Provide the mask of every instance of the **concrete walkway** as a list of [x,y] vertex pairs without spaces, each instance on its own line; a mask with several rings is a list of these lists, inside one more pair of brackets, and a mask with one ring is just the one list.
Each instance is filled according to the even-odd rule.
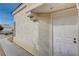
[[5,56],[5,53],[1,45],[0,46],[0,56]]
[[4,51],[6,56],[33,56],[31,54],[22,48],[11,42],[6,38],[8,37],[4,35],[0,35],[0,43],[2,47],[3,51]]

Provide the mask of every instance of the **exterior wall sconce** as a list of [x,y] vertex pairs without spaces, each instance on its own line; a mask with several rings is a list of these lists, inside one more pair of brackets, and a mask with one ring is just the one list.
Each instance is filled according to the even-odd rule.
[[29,17],[31,21],[35,22],[39,21],[37,19],[37,14],[33,13],[31,13],[27,16]]

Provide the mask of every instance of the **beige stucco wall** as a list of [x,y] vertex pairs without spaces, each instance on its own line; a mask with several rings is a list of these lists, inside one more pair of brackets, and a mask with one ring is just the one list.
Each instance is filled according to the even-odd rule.
[[15,37],[16,36],[14,39],[14,42],[25,49],[26,50],[33,54],[34,55],[50,55],[50,52],[49,54],[50,50],[50,25],[53,25],[51,24],[50,23],[50,14],[39,14],[37,15],[37,19],[38,21],[37,22],[33,22],[28,16],[29,13],[30,15],[30,12],[28,12],[26,13],[27,8],[24,8],[24,9],[15,15],[14,14],[14,19],[16,23],[16,27],[15,25],[16,29],[15,27],[16,33]]
[[[38,23],[35,23],[28,18],[27,16],[28,12],[26,15],[25,11],[26,13],[26,9],[23,9],[23,10],[14,16],[14,17],[16,24],[16,39],[14,39],[14,42],[22,47],[28,51],[30,51],[31,54],[32,52],[35,56],[35,54],[33,50],[35,50],[34,47],[35,49],[34,45],[36,41],[37,38],[38,40]],[[34,40],[35,40],[35,41],[34,42]]]
[[[38,41],[39,51],[39,55],[43,55],[41,56],[45,55],[49,56],[50,54],[50,50],[52,53],[50,46],[51,48],[51,44],[49,44],[53,41],[50,42],[50,40],[53,40],[49,37],[52,37],[50,35],[52,31],[49,29],[51,29],[50,25],[53,25],[49,22],[51,21],[50,16],[50,14],[39,14],[38,16],[39,26],[38,24],[39,30],[39,34],[38,32],[39,36]],[[51,32],[50,33],[50,31],[51,31]]]

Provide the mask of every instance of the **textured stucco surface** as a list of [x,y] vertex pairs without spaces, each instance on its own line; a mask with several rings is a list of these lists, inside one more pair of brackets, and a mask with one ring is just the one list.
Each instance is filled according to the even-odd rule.
[[[50,52],[50,14],[39,14],[38,16],[39,26],[38,24],[39,30],[39,34],[38,32],[39,36],[38,41],[39,51],[39,55],[43,56],[43,55],[47,56],[45,55],[49,56],[50,55],[49,50]],[[52,24],[51,23],[51,25],[52,25]]]
[[24,9],[16,15],[14,16],[16,24],[16,39],[13,41],[15,42],[24,48],[28,51],[29,51],[35,55],[34,50],[36,49],[35,46],[36,48],[35,44],[38,38],[38,23],[35,22],[34,24],[33,20],[32,22],[29,17],[26,16],[30,13],[26,13],[28,14],[24,13],[26,12],[26,8]]
[[14,16],[14,17],[16,24],[16,39],[15,37],[14,42],[22,47],[34,55],[49,55],[50,47],[50,35],[49,37],[50,33],[50,15],[48,14],[39,14],[37,17],[38,21],[37,22],[33,22],[29,17],[26,16],[31,12],[26,13],[26,9],[28,8],[26,8],[24,9]]

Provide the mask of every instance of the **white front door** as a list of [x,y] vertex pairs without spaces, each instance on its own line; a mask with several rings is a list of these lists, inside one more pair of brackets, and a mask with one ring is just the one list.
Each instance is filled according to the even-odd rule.
[[53,13],[53,35],[52,33],[53,37],[53,45],[54,51],[53,49],[54,55],[65,56],[73,56],[78,55],[78,36],[77,25],[76,25],[78,21],[77,12],[76,14],[76,9],[69,9],[71,10],[63,11],[62,11],[54,15]]
[[64,56],[62,55],[67,56],[73,56],[78,55],[77,51],[78,53],[77,49],[78,49],[77,45],[78,43],[76,35],[76,31],[74,29],[76,28],[73,26],[60,26],[58,27],[54,27],[54,34],[55,34],[54,38],[55,36],[54,40],[55,38],[54,43],[54,54],[56,55],[60,55]]

